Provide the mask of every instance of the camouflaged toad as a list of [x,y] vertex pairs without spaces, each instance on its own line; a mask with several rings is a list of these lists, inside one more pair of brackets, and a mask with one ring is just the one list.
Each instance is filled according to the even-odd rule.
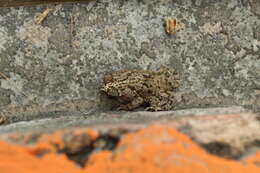
[[132,110],[140,106],[147,106],[146,110],[154,111],[158,111],[169,110],[173,109],[176,101],[174,96],[175,94],[174,90],[179,86],[178,77],[174,69],[171,69],[167,67],[161,67],[158,71],[140,70],[123,70],[115,72],[104,77],[104,85],[101,89],[106,95],[116,100],[120,103],[119,108],[121,110]]

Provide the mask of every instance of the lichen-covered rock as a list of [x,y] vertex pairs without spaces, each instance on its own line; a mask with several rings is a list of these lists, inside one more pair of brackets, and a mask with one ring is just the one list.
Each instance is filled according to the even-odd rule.
[[[127,132],[126,134],[111,132],[106,134],[111,136],[120,134],[121,138],[114,148],[94,149],[92,143],[101,137],[101,133],[91,129],[71,130],[62,131],[49,135],[44,135],[40,137],[36,145],[32,145],[25,147],[0,142],[0,169],[6,173],[19,172],[17,173],[43,172],[58,173],[58,172],[81,173],[88,173],[92,172],[101,173],[122,173],[133,172],[140,173],[144,171],[151,172],[166,173],[179,172],[188,173],[192,172],[197,173],[241,173],[245,172],[256,173],[260,171],[259,164],[259,153],[243,159],[243,162],[224,159],[210,154],[191,141],[191,139],[168,125],[155,125],[133,132]],[[81,160],[88,155],[88,159],[84,163],[81,168],[69,159],[78,156]],[[104,140],[109,141],[108,136]],[[69,136],[70,140],[65,139]],[[81,148],[79,144],[82,144]]]

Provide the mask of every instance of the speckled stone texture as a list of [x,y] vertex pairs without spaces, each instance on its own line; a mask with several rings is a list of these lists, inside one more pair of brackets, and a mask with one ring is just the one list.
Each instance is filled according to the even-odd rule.
[[[98,91],[104,75],[111,72],[122,69],[158,69],[162,64],[175,68],[180,75],[181,85],[176,94],[178,101],[176,109],[199,107],[208,107],[234,105],[244,106],[259,112],[260,104],[260,0],[223,0],[219,1],[205,0],[133,0],[129,1],[119,0],[101,0],[87,3],[74,3],[68,4],[31,7],[7,8],[0,8],[0,97],[1,115],[21,117],[28,120],[30,116],[52,116],[47,113],[51,112],[86,111],[100,104]],[[167,35],[164,29],[163,22],[166,17],[175,17],[183,28],[173,35]],[[53,9],[41,24],[35,24],[35,18],[44,11],[47,7]],[[47,114],[39,114],[43,112]]]

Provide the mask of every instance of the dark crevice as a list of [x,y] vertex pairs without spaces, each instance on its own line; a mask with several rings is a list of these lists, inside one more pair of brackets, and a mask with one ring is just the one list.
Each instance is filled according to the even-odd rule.
[[94,149],[93,146],[86,146],[83,148],[79,152],[73,153],[66,153],[65,151],[66,156],[71,160],[75,162],[75,163],[81,167],[84,167],[88,159],[88,158]]
[[77,136],[70,133],[64,135],[63,139],[65,144],[65,146],[61,151],[60,149],[60,153],[65,153],[68,158],[78,164],[79,166],[84,167],[90,155],[94,152],[96,152],[104,150],[108,150],[113,151],[116,147],[122,135],[126,133],[128,131],[119,129],[120,130],[112,130],[105,133],[100,134],[99,137],[92,141],[91,140],[89,136],[85,134],[79,135]]
[[233,147],[229,144],[223,142],[219,142],[215,141],[217,142],[212,142],[205,144],[201,144],[199,145],[205,149],[205,150],[211,154],[228,159],[237,160],[239,159],[242,153],[238,150]]
[[259,151],[260,149],[260,140],[255,140],[251,142],[250,142],[244,146],[245,150],[242,151],[235,147],[230,144],[222,142],[212,142],[205,144],[199,143],[199,145],[211,154],[216,155],[223,158],[235,160],[240,160],[253,154]]

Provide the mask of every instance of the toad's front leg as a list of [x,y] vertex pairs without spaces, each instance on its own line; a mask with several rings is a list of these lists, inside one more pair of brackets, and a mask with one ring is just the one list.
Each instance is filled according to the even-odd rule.
[[144,99],[140,97],[138,97],[136,98],[129,103],[125,104],[121,104],[119,108],[117,109],[120,110],[132,110],[140,106],[144,103]]

